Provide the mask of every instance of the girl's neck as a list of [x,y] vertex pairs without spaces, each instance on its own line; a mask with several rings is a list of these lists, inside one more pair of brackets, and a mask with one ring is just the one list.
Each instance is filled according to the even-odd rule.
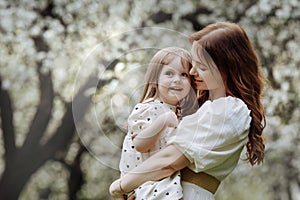
[[179,103],[178,102],[174,103],[176,102],[169,102],[163,99],[164,98],[156,97],[155,99],[165,103],[171,106],[175,106]]

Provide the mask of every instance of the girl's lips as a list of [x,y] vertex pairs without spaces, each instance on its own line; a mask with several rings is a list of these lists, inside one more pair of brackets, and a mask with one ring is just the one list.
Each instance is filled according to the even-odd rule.
[[170,90],[180,91],[184,90],[181,88],[175,88],[171,87]]

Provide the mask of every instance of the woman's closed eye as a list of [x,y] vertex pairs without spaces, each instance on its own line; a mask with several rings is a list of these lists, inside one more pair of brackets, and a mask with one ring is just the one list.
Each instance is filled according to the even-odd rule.
[[199,68],[200,70],[204,71],[208,69],[206,65],[202,63],[197,61],[193,61],[193,66],[195,66]]
[[201,63],[200,64],[199,66],[200,70],[205,71],[209,68],[205,65]]

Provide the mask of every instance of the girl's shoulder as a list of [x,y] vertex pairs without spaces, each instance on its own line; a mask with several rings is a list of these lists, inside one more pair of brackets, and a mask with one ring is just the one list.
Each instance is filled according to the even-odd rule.
[[155,113],[157,112],[162,113],[160,112],[174,111],[175,113],[176,107],[177,106],[173,106],[163,102],[164,101],[162,101],[158,99],[151,98],[147,99],[142,102],[135,105],[132,112],[134,113],[137,112],[141,112],[150,111]]
[[146,99],[142,102],[140,103],[145,104],[152,102],[156,101],[155,100],[154,98],[149,98],[147,99]]
[[148,98],[150,99],[147,99],[142,102],[135,105],[133,109],[133,112],[143,112],[149,110],[151,110],[161,104],[164,104],[162,103],[161,103],[157,100],[153,98]]
[[139,107],[140,108],[147,108],[162,104],[163,104],[163,102],[153,98],[151,98],[144,100],[145,101],[139,103],[135,105],[135,108]]
[[176,108],[176,106],[171,105],[164,102],[158,99],[150,98],[148,99],[147,99],[140,103],[141,104],[147,106],[154,106],[163,107],[172,108]]
[[150,99],[147,99],[140,103],[143,104],[147,104],[152,105],[159,104],[157,105],[162,105],[166,104],[162,101],[158,99],[152,98],[148,98]]

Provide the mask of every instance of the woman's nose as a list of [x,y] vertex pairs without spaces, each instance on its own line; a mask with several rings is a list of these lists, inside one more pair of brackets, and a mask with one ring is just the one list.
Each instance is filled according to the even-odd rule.
[[191,74],[189,75],[196,76],[198,75],[194,67],[191,68],[189,73]]

